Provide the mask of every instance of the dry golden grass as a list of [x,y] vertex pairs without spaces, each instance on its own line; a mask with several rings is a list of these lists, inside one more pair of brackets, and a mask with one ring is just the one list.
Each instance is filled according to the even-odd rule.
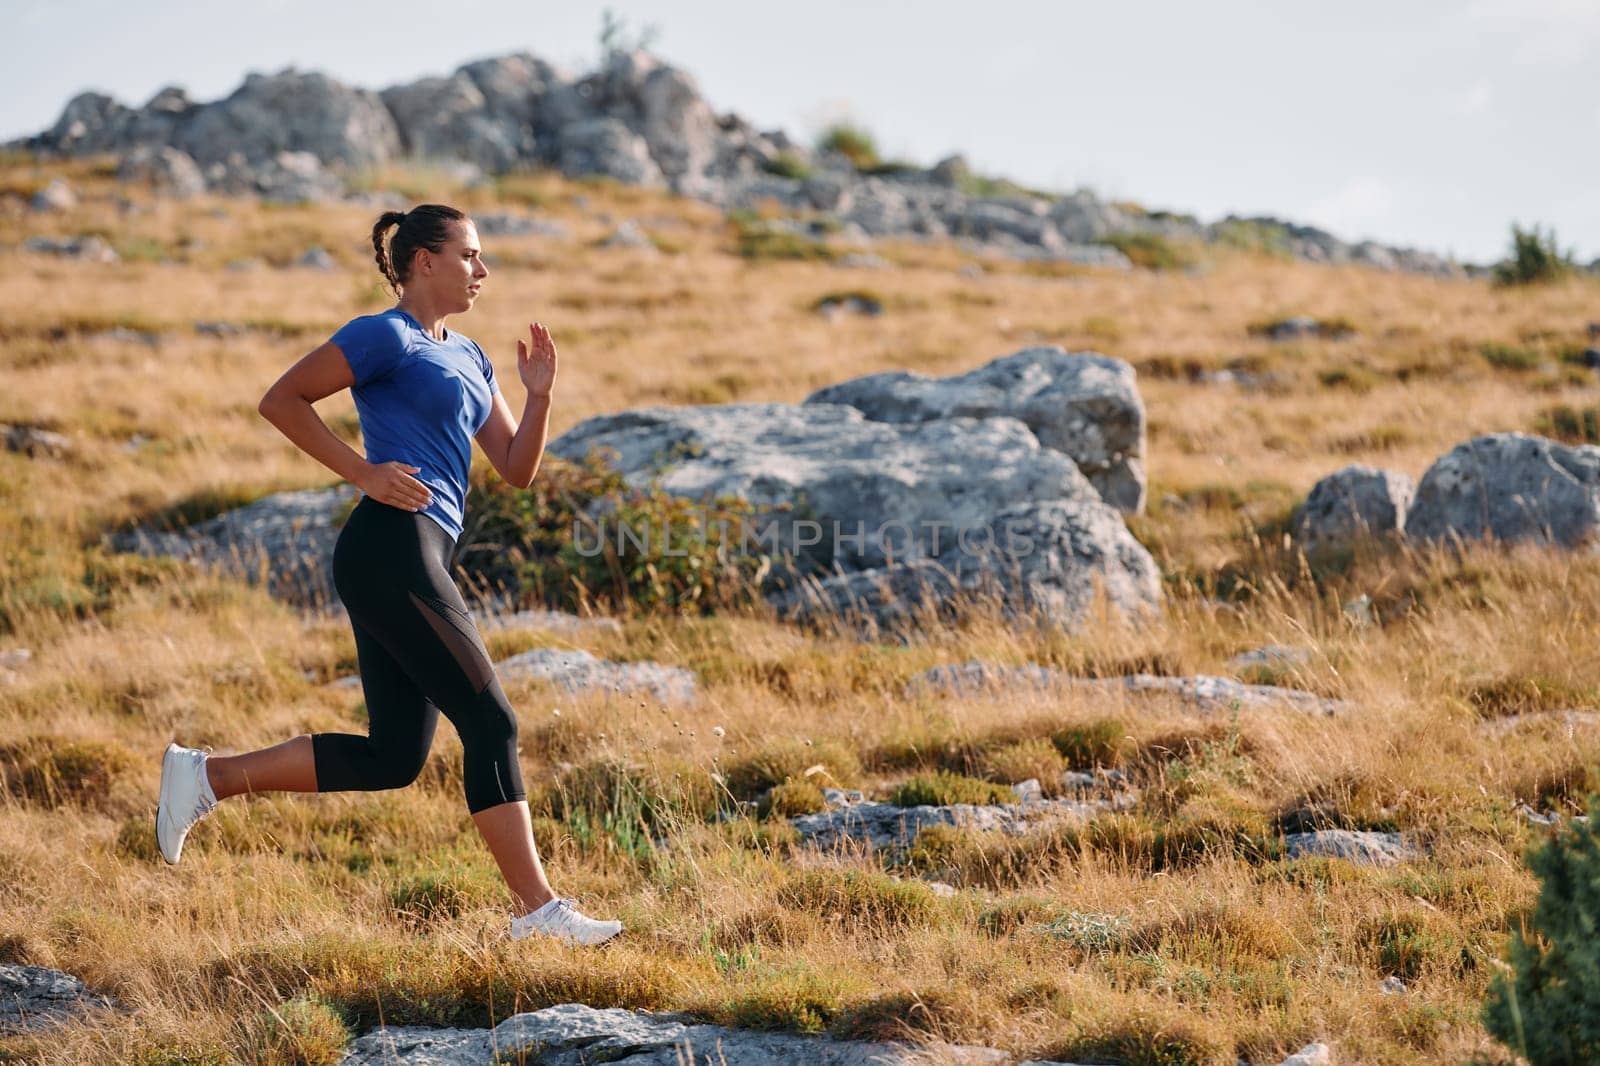
[[[1597,702],[1600,560],[1536,552],[1365,552],[1341,573],[1311,574],[1275,540],[1287,511],[1320,476],[1350,461],[1420,473],[1444,449],[1478,432],[1530,428],[1543,408],[1586,401],[1588,377],[1562,361],[1596,312],[1594,281],[1527,291],[1225,254],[1194,273],[1051,271],[991,260],[979,279],[956,272],[973,258],[941,245],[891,244],[892,272],[740,258],[717,211],[640,190],[522,174],[486,191],[456,191],[426,173],[372,176],[481,209],[529,206],[570,226],[571,239],[483,238],[496,261],[479,308],[459,325],[487,349],[515,398],[514,342],[533,318],[550,323],[563,357],[552,430],[639,403],[799,399],[815,387],[881,368],[960,372],[1034,342],[1103,351],[1136,364],[1150,417],[1151,511],[1130,522],[1169,574],[1169,610],[1144,632],[1097,626],[1076,637],[1025,632],[983,616],[900,645],[803,634],[751,612],[692,619],[636,614],[613,636],[501,635],[500,652],[547,642],[690,666],[705,682],[696,710],[514,687],[539,838],[559,889],[628,924],[627,938],[597,954],[499,939],[509,899],[463,808],[459,744],[447,729],[420,783],[385,794],[258,795],[226,803],[191,835],[181,867],[161,863],[150,830],[161,750],[168,739],[240,752],[307,731],[364,729],[360,696],[318,684],[354,668],[353,641],[339,624],[307,622],[257,589],[98,548],[107,528],[206,492],[237,499],[331,480],[254,412],[267,384],[351,316],[389,306],[369,255],[369,209],[162,202],[128,189],[139,211],[120,213],[103,163],[7,169],[0,189],[23,193],[66,171],[86,201],[69,216],[35,216],[0,198],[0,421],[37,423],[71,435],[78,451],[62,462],[0,452],[0,644],[35,655],[0,692],[0,959],[63,967],[132,1008],[0,1043],[0,1056],[38,1062],[333,1062],[349,1028],[399,1022],[478,1025],[557,1002],[688,1009],[721,1023],[998,1045],[1030,1058],[1109,1056],[1136,1063],[1272,1062],[1314,1038],[1329,1039],[1343,1063],[1502,1061],[1476,1016],[1507,929],[1533,898],[1515,803],[1577,811],[1600,753],[1600,736],[1540,719],[1497,733],[1505,715]],[[866,857],[823,863],[797,852],[783,822],[708,822],[722,780],[743,798],[821,762],[829,779],[886,794],[918,774],[957,773],[1001,782],[1089,759],[1118,763],[1146,790],[1140,809],[1114,819],[993,840],[930,833],[900,868]],[[1352,702],[1332,719],[1261,710],[1204,717],[1163,701],[1018,692],[960,699],[908,693],[903,682],[928,666],[971,659],[1044,663],[1084,672],[1225,673],[1229,656],[1271,642],[1311,647],[1312,661],[1275,679]],[[1427,859],[1387,870],[1276,857],[1278,832],[1305,824],[1414,829],[1430,848]],[[79,265],[19,251],[24,237],[102,231],[130,261]],[[1271,343],[1250,326],[1296,313],[1351,322],[1354,338]],[[593,247],[623,217],[636,217],[671,253],[655,256]],[[887,312],[830,321],[810,309],[822,294],[870,291]],[[288,264],[314,243],[330,249],[340,270],[222,269],[242,257]],[[1190,379],[1226,367],[1272,378],[1256,391]],[[225,341],[195,333],[201,319],[251,323],[253,330]],[[1527,351],[1530,370],[1483,358],[1484,343]],[[1358,626],[1340,605],[1365,593],[1380,623]],[[345,394],[322,402],[324,416],[350,429],[353,406]],[[960,890],[941,899],[914,878],[934,871]],[[116,325],[159,335],[153,344],[107,334]],[[1378,992],[1387,973],[1408,981],[1403,997]]]

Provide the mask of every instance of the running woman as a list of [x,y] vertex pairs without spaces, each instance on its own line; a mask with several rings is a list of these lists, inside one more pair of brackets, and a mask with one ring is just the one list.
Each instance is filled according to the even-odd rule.
[[[517,752],[518,722],[450,570],[461,530],[472,438],[477,440],[501,477],[520,488],[532,483],[544,451],[558,355],[549,332],[537,322],[517,345],[517,367],[528,397],[519,423],[501,393],[490,361],[478,343],[444,324],[448,315],[469,312],[488,274],[473,221],[454,207],[426,203],[407,212],[384,212],[371,231],[377,266],[399,298],[395,307],[351,320],[279,377],[259,403],[259,412],[303,450],[361,489],[362,495],[339,534],[332,554],[333,582],[352,625],[369,720],[368,734],[305,733],[275,746],[230,757],[170,743],[164,755],[156,824],[159,847],[167,863],[178,863],[186,834],[224,798],[248,792],[378,790],[404,787],[416,779],[425,764],[440,712],[452,722],[464,748],[465,801],[518,905],[509,927],[515,940],[538,932],[581,944],[598,944],[620,933],[620,922],[593,920],[550,889],[536,849]],[[336,436],[313,408],[314,401],[351,387],[367,452],[363,458]],[[386,248],[384,234],[398,225]]]

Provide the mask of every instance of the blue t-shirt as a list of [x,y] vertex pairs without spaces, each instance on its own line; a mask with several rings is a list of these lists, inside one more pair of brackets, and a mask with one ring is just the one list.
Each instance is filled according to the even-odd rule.
[[490,361],[478,344],[456,330],[447,330],[445,340],[434,339],[410,314],[397,307],[352,319],[330,337],[344,355],[355,377],[352,389],[369,463],[401,461],[420,468],[413,476],[430,487],[432,500],[422,511],[457,539],[463,528],[464,503],[474,436],[488,418],[498,386]]

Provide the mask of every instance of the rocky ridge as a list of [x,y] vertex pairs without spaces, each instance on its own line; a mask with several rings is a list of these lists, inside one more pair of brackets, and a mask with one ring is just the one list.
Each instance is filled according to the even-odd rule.
[[92,90],[73,97],[52,127],[5,145],[51,157],[116,154],[121,177],[180,198],[207,191],[293,202],[339,198],[355,171],[392,162],[431,161],[471,184],[513,169],[545,166],[573,177],[599,175],[696,197],[733,211],[770,199],[856,236],[955,240],[975,249],[1015,257],[1128,268],[1119,238],[1249,245],[1317,262],[1362,264],[1381,269],[1456,275],[1465,268],[1436,254],[1367,242],[1347,243],[1322,230],[1266,217],[1229,217],[1207,225],[1192,217],[1105,202],[1086,190],[1059,195],[974,176],[965,158],[954,154],[929,167],[895,163],[860,169],[837,152],[811,150],[779,130],[761,130],[735,112],[715,113],[690,75],[644,50],[611,50],[593,71],[575,75],[525,51],[477,60],[452,71],[373,91],[290,66],[273,73],[253,72],[227,97],[201,103],[179,86],[166,86],[139,108]]

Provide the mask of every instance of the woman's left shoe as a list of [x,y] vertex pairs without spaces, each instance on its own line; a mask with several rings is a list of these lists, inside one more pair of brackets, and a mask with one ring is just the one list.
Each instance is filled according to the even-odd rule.
[[575,900],[557,897],[536,910],[511,920],[511,938],[522,939],[536,933],[559,938],[571,943],[585,946],[599,944],[619,934],[622,929],[621,923],[615,920],[603,921],[590,918],[576,909]]
[[183,747],[172,741],[164,754],[156,823],[157,842],[163,858],[170,864],[178,864],[184,841],[190,828],[214,809],[218,802],[207,780],[205,766],[209,751]]

